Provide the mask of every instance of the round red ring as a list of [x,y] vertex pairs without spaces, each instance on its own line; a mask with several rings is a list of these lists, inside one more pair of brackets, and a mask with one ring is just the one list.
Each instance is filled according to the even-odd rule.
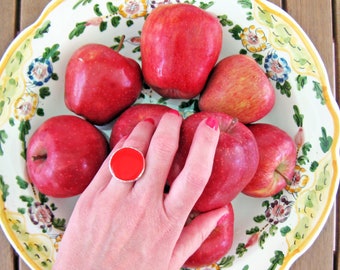
[[144,172],[145,168],[145,159],[143,153],[137,149],[132,147],[123,147],[114,152],[110,159],[109,164],[109,168],[112,175],[116,180],[123,182],[133,182],[137,180],[141,177]]

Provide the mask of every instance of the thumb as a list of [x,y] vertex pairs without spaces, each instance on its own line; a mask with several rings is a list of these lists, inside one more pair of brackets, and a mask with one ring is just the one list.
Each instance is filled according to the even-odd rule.
[[196,217],[187,225],[183,229],[174,249],[170,264],[171,269],[177,270],[181,268],[187,259],[196,251],[215,228],[217,225],[219,220],[225,215],[229,213],[229,209],[227,207],[223,207],[200,214]]

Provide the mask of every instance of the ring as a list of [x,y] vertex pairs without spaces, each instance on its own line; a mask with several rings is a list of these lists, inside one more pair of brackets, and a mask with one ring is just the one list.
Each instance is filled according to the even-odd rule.
[[133,182],[137,180],[141,177],[144,172],[145,168],[145,159],[143,153],[137,149],[130,147],[123,147],[114,152],[110,159],[109,166],[110,171],[113,177],[122,182]]

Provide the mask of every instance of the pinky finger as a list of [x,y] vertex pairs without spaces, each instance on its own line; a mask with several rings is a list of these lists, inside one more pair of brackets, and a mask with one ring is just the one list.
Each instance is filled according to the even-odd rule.
[[216,227],[220,219],[224,216],[230,214],[230,208],[226,207],[222,207],[199,215],[188,225],[184,227],[182,232],[175,246],[170,265],[175,267],[172,269],[180,269],[188,258],[197,250]]

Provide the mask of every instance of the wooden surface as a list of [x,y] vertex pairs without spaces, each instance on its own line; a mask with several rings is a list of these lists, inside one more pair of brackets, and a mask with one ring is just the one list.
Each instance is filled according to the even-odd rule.
[[[325,64],[329,77],[332,88],[339,105],[340,87],[340,66],[339,68],[340,28],[339,24],[340,16],[340,0],[270,0],[275,4],[281,7],[289,13],[300,25],[310,38],[319,52]],[[291,268],[291,270],[323,270],[340,269],[339,252],[339,220],[340,208],[338,195],[337,205],[332,212],[323,230],[313,245]],[[0,0],[0,55],[2,55],[16,34],[35,21],[38,17],[40,13],[49,1],[47,0]],[[0,270],[25,270],[29,269],[25,264],[15,253],[0,229]]]

